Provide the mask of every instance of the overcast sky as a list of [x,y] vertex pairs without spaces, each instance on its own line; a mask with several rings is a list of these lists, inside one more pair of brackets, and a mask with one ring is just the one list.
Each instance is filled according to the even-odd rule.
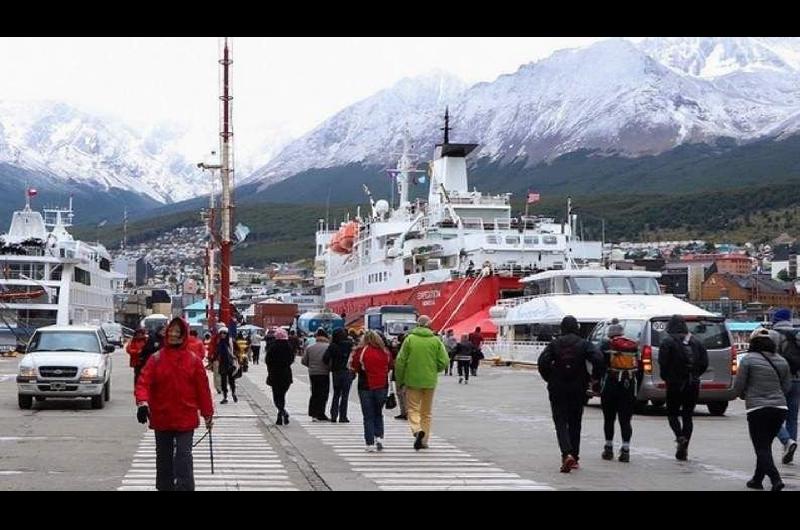
[[[492,80],[501,74],[515,71],[520,65],[546,57],[557,49],[583,46],[603,39],[595,37],[518,37],[297,38],[234,38],[234,118],[237,152],[244,153],[261,145],[277,130],[299,136],[343,108],[397,82],[400,78],[422,74],[435,69],[449,71],[469,83]],[[216,144],[218,123],[218,38],[170,38],[0,38],[0,99],[50,99],[72,103],[93,111],[116,116],[139,128],[166,121],[188,126],[187,155],[198,157]]]

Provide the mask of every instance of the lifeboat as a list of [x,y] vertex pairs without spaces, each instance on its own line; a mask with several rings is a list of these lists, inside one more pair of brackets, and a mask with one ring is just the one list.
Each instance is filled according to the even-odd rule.
[[341,244],[341,230],[335,234],[332,238],[329,245],[330,249],[334,252],[338,254],[343,254],[349,252],[343,248]]
[[344,248],[347,253],[351,251],[358,234],[358,223],[351,221],[343,226],[338,233],[341,235],[340,240],[340,245]]
[[29,291],[6,291],[0,292],[0,301],[6,302],[10,301],[34,299],[46,295],[46,290],[40,287]]

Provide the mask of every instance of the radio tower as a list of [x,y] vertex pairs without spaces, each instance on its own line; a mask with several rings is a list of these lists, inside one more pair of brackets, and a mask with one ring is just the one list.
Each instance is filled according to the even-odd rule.
[[220,321],[225,325],[229,325],[232,315],[230,300],[231,231],[233,201],[232,192],[234,172],[233,167],[232,99],[230,77],[230,67],[233,63],[227,36],[223,42],[222,58],[219,62],[221,66],[222,85],[221,102],[221,129],[220,133],[221,167],[220,171],[222,184],[221,197],[221,234],[220,255],[221,259],[220,296]]

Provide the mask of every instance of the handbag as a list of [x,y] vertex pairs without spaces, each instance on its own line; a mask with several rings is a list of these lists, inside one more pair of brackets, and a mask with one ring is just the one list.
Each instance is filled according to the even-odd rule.
[[390,381],[389,386],[389,394],[385,402],[385,407],[388,411],[394,409],[397,405],[397,400],[395,394],[394,382]]

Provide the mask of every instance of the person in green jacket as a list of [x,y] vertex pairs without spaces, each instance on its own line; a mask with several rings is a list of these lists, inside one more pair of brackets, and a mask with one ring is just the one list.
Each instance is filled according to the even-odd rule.
[[395,364],[396,385],[406,387],[406,402],[408,421],[415,439],[413,448],[417,450],[428,447],[428,441],[430,434],[432,405],[434,393],[438,380],[438,373],[444,371],[449,365],[449,359],[444,344],[436,334],[429,328],[431,320],[428,316],[423,315],[418,318],[418,326],[409,333],[404,340]]

